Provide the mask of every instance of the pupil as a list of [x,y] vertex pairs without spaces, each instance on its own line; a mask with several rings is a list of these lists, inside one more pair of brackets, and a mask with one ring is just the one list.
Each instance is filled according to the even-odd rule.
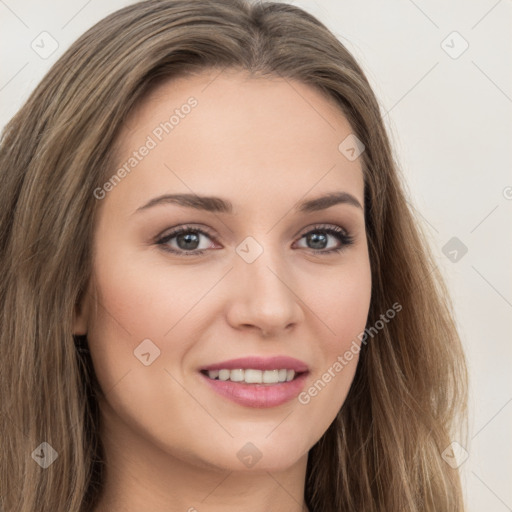
[[[197,246],[199,239],[198,234],[194,232],[193,232],[185,234],[181,234],[177,236],[177,242],[180,248],[186,250],[193,250],[197,248],[198,247],[191,247],[187,245],[191,243],[192,245],[196,244]],[[181,243],[180,245],[180,240],[184,240],[186,245],[188,246],[183,247]]]
[[[308,241],[312,242],[314,246],[313,248],[316,249],[321,249],[325,248],[326,236],[325,234],[310,234],[312,235],[308,235]],[[320,243],[319,241],[321,238]],[[319,242],[320,245],[318,245]]]

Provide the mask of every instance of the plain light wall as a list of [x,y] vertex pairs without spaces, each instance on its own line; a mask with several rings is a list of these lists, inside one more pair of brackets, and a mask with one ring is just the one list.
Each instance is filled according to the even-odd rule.
[[[348,0],[289,1],[315,15],[329,27],[354,55],[367,74],[377,96],[400,163],[411,204],[429,236],[438,264],[446,278],[455,308],[457,322],[467,354],[471,381],[470,441],[464,448],[470,455],[461,467],[466,489],[468,512],[512,512],[512,346],[511,342],[512,296],[512,156],[510,151],[512,136],[512,49],[511,38],[512,4],[510,0],[469,2]],[[0,2],[0,127],[4,125],[23,103],[49,68],[79,35],[107,14],[130,3],[122,0],[86,1],[49,1],[5,0]]]

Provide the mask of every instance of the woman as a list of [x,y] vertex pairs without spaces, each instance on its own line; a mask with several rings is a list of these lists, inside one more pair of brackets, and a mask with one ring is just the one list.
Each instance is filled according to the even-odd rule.
[[237,0],[149,0],[119,10],[92,27],[59,59],[5,130],[0,150],[1,248],[2,449],[0,486],[4,511],[230,510],[345,511],[463,511],[460,477],[443,456],[458,433],[466,408],[466,369],[447,294],[421,232],[409,210],[375,96],[360,68],[342,44],[314,17],[291,5]]

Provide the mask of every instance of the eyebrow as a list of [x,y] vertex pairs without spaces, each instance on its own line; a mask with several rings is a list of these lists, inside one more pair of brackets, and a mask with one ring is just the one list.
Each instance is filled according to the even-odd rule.
[[[156,197],[137,209],[134,213],[146,210],[155,206],[165,204],[174,204],[180,206],[216,213],[220,213],[233,214],[233,204],[228,200],[211,196],[200,196],[193,194],[168,194]],[[362,209],[362,206],[356,197],[346,192],[336,192],[326,194],[316,198],[298,203],[293,210],[298,213],[307,213],[319,211],[326,209],[338,204],[347,204]]]

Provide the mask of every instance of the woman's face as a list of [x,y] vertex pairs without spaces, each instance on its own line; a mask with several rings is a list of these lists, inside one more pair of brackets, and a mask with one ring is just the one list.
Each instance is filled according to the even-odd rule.
[[[356,369],[358,335],[364,330],[370,305],[371,276],[365,228],[363,174],[357,146],[351,145],[351,127],[338,108],[314,89],[296,81],[273,78],[255,79],[236,71],[214,71],[162,83],[139,106],[125,126],[119,142],[119,161],[108,182],[95,192],[100,209],[95,233],[93,275],[83,308],[76,311],[75,332],[87,332],[96,375],[106,396],[100,403],[107,445],[117,445],[128,460],[157,456],[199,466],[241,471],[280,470],[305,460],[308,451],[329,427],[345,400]],[[341,201],[328,203],[309,202],[327,194],[340,194]],[[171,199],[175,194],[186,194],[186,199]],[[343,356],[349,350],[353,355],[351,360]]]

